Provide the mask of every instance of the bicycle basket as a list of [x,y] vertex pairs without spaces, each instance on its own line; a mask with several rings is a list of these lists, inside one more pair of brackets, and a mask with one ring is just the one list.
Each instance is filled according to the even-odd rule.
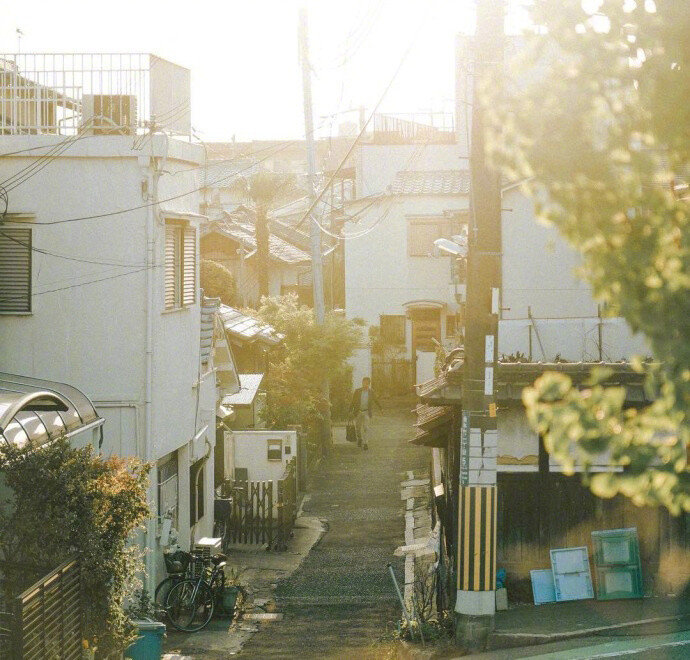
[[190,554],[181,550],[179,550],[173,553],[164,553],[164,558],[166,570],[168,574],[184,574],[186,571],[192,558]]

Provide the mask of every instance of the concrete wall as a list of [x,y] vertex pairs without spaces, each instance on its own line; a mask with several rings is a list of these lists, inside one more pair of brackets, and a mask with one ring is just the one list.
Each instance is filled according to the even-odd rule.
[[[297,457],[297,431],[234,431],[233,435],[235,467],[248,469],[249,481],[280,480],[290,459]],[[267,443],[268,439],[281,439],[283,446],[283,456],[281,461],[267,460]],[[290,446],[290,453],[285,453],[285,446]]]

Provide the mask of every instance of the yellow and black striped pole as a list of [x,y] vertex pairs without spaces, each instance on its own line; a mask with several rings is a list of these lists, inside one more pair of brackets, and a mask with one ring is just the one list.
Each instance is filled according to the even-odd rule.
[[497,488],[493,486],[465,486],[460,489],[459,498],[459,509],[458,580],[457,589],[464,592],[491,591],[496,590],[496,534]]

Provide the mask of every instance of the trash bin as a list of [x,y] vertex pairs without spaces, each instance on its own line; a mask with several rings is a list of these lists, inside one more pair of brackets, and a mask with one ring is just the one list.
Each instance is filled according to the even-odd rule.
[[138,630],[138,638],[125,652],[125,657],[134,660],[161,660],[163,653],[163,637],[167,628],[163,623],[151,620],[138,620],[133,622],[136,626]]

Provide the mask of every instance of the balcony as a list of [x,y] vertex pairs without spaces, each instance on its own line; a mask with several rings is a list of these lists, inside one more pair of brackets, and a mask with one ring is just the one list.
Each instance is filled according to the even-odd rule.
[[452,113],[436,112],[427,112],[425,113],[410,113],[378,114],[374,116],[371,140],[372,144],[412,144],[416,143],[433,144],[453,144],[456,138],[455,134],[454,117]]
[[190,70],[153,55],[142,53],[22,53],[18,54],[0,54],[0,135],[46,134],[72,136],[83,134],[99,135],[134,135],[148,131],[153,126],[164,129],[173,135],[190,136],[191,130]]

